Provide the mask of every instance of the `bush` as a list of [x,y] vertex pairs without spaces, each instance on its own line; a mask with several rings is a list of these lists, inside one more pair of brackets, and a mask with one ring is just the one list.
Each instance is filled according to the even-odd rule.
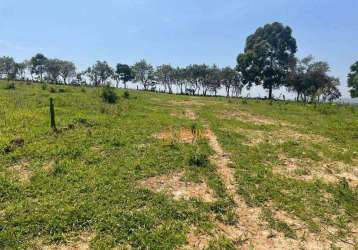
[[59,91],[59,93],[64,93],[65,91],[65,89],[61,88],[57,91]]
[[47,84],[42,84],[41,86],[42,90],[46,90],[47,88]]
[[15,90],[16,88],[15,83],[11,82],[13,83],[8,83],[5,87],[5,89],[10,90]]
[[101,96],[104,102],[111,103],[116,103],[118,99],[118,97],[116,93],[113,88],[112,88],[108,85],[102,89],[102,93]]
[[123,95],[123,96],[125,99],[129,99],[130,95],[128,91],[126,90]]
[[191,156],[189,163],[192,166],[203,167],[207,166],[209,161],[208,159],[208,155],[203,153],[198,153],[198,152]]
[[49,91],[52,93],[56,93],[56,89],[53,87],[51,87]]

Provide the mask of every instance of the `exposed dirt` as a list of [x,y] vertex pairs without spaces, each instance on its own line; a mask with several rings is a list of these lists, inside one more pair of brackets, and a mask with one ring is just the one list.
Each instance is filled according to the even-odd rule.
[[244,144],[251,146],[255,146],[262,143],[269,143],[274,145],[281,144],[288,141],[295,141],[321,143],[329,143],[329,139],[319,135],[313,134],[307,134],[309,133],[304,134],[289,128],[284,127],[277,130],[269,131],[258,130],[238,128],[234,130],[240,134],[244,135],[248,138],[248,142]]
[[23,161],[18,164],[12,166],[8,168],[9,171],[13,173],[18,177],[21,182],[29,182],[32,176],[32,171],[29,167],[30,163],[26,161]]
[[[275,125],[280,124],[279,122],[271,119],[267,117],[261,116],[255,114],[255,115],[245,111],[236,111],[238,110],[230,112],[226,111],[218,115],[220,117],[228,119],[233,119],[231,118],[239,119],[246,122],[252,123],[256,125]],[[283,121],[282,124],[284,123]]]
[[200,100],[195,100],[189,99],[191,100],[173,101],[175,100],[171,101],[170,100],[170,104],[172,104],[178,106],[203,106],[206,104],[202,102],[198,101]]
[[212,237],[209,235],[205,233],[197,231],[194,227],[187,236],[187,244],[180,248],[180,249],[185,250],[194,249],[201,250],[206,249]]
[[188,119],[192,120],[196,120],[196,116],[194,112],[189,109],[187,110],[185,110],[185,115]]
[[201,134],[197,131],[193,131],[187,128],[173,129],[175,128],[167,128],[160,133],[153,135],[157,138],[167,142],[171,142],[190,143],[188,144],[194,143],[197,139],[201,138]]
[[69,242],[65,244],[56,245],[44,246],[41,248],[44,250],[86,250],[90,249],[90,242],[94,237],[95,236],[94,233],[88,232],[84,232]]
[[168,195],[170,195],[176,200],[185,199],[183,200],[188,200],[191,198],[197,198],[202,200],[205,202],[212,202],[216,200],[215,195],[213,190],[209,188],[205,182],[200,183],[196,183],[188,182],[182,180],[184,175],[185,174],[181,173],[172,173],[168,175],[164,175],[160,176],[152,177],[140,182],[141,186],[149,189],[155,192],[163,192]]
[[273,171],[276,173],[291,177],[297,179],[307,181],[311,181],[316,179],[320,179],[328,183],[335,183],[339,182],[343,178],[345,178],[351,187],[358,187],[358,166],[350,166],[342,162],[335,161],[333,162],[315,162],[307,158],[290,158],[283,154],[278,155],[280,161],[279,165],[273,167]]

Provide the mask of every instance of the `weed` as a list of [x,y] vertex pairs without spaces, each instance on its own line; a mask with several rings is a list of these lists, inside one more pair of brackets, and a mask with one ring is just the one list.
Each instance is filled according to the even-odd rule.
[[125,99],[129,99],[130,95],[129,91],[125,90],[127,91],[124,91],[123,96]]
[[189,160],[189,164],[192,166],[200,167],[204,167],[208,166],[209,162],[208,157],[208,155],[204,153],[197,152],[191,156]]
[[16,88],[16,87],[15,83],[11,82],[13,83],[7,83],[9,84],[5,85],[4,89],[9,90],[15,90]]
[[118,97],[116,93],[113,88],[108,85],[106,85],[106,86],[102,88],[102,91],[101,96],[103,101],[108,103],[113,104],[117,102],[118,98]]

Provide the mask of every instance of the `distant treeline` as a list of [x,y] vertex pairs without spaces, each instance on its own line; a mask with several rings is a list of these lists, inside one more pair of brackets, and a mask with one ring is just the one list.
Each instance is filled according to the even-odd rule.
[[[216,95],[219,89],[224,88],[227,96],[240,96],[243,88],[249,89],[254,85],[259,85],[268,91],[268,98],[273,99],[273,90],[282,87],[286,87],[288,91],[295,92],[297,101],[311,102],[320,101],[332,101],[342,97],[338,87],[340,83],[339,79],[328,75],[330,69],[327,62],[315,61],[311,55],[300,60],[295,56],[297,49],[296,39],[292,37],[292,28],[276,22],[259,28],[247,38],[244,52],[238,55],[236,68],[228,67],[221,68],[216,65],[194,64],[184,67],[176,67],[166,64],[154,67],[143,59],[131,66],[119,63],[114,68],[105,61],[98,61],[92,66],[83,71],[77,71],[74,63],[69,61],[49,58],[42,54],[37,54],[30,59],[23,62],[15,62],[12,57],[0,57],[0,78],[10,80],[23,80],[62,84],[89,85],[98,86],[108,84],[111,80],[115,81],[118,88],[121,83],[126,88],[129,81],[141,84],[145,90],[156,90],[160,87],[164,88],[164,92],[173,93],[173,86],[177,87],[181,94],[202,95]],[[348,84],[352,97],[358,97],[358,61],[351,68],[348,78]]]

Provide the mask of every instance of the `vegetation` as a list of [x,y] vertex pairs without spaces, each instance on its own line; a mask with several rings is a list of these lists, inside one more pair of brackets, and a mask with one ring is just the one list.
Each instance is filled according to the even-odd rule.
[[348,76],[348,87],[350,87],[351,88],[350,93],[352,98],[357,97],[358,97],[358,60],[356,63],[351,66],[351,71]]
[[[48,91],[38,84],[29,85],[19,81],[14,91],[5,90],[8,81],[0,81],[0,131],[0,248],[19,249],[34,249],[46,246],[76,244],[76,235],[91,234],[87,242],[93,249],[125,248],[130,246],[135,249],[170,249],[187,245],[188,234],[195,228],[208,239],[207,249],[233,249],[250,243],[250,238],[233,238],[217,227],[217,222],[229,226],[241,221],[235,213],[235,207],[215,166],[208,156],[213,154],[207,139],[202,136],[189,143],[160,141],[155,135],[169,127],[175,129],[185,128],[193,133],[209,126],[216,135],[225,152],[229,155],[237,186],[236,192],[249,205],[262,211],[258,222],[266,225],[271,230],[291,240],[304,243],[311,238],[302,239],[301,228],[312,234],[325,234],[327,229],[331,234],[320,242],[347,249],[354,249],[357,224],[358,202],[355,167],[358,161],[357,120],[358,107],[332,104],[303,105],[289,101],[274,102],[246,99],[244,103],[235,98],[229,102],[223,97],[212,98],[177,96],[144,92],[128,91],[132,98],[113,104],[102,102],[101,91],[107,89],[119,96],[124,95],[124,91],[110,88],[63,86],[64,93]],[[203,202],[200,197],[176,200],[169,194],[151,190],[139,184],[145,179],[169,176],[173,173],[183,173],[182,181],[189,183],[206,183],[214,193],[215,201]],[[53,133],[50,127],[49,98],[54,98],[56,106],[56,124],[61,133]],[[196,122],[182,115],[189,109],[196,113]],[[291,218],[278,217],[278,212],[285,213]],[[291,224],[294,217],[300,224]]]

